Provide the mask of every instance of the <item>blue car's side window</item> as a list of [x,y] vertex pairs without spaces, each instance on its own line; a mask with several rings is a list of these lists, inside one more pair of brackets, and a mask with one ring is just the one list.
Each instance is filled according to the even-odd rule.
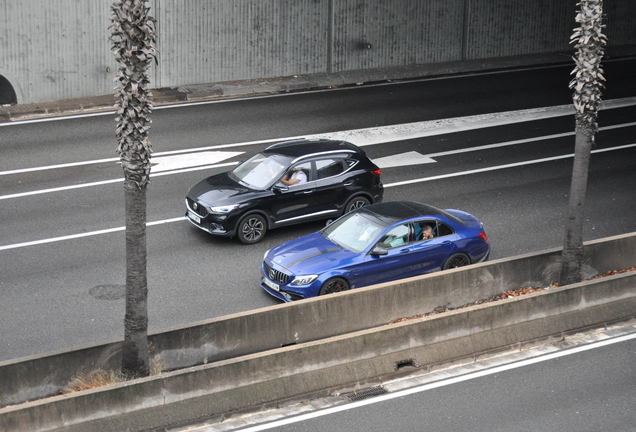
[[424,221],[420,221],[413,223],[414,241],[420,241],[430,239],[437,237],[437,225],[436,221],[432,220],[428,220]]
[[409,242],[409,235],[410,231],[408,225],[404,224],[395,227],[388,231],[379,241],[378,245],[386,249],[390,249],[404,245]]

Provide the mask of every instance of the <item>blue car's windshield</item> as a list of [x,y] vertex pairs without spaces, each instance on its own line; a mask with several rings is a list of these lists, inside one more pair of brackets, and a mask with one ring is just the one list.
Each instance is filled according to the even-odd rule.
[[341,246],[357,253],[361,252],[375,242],[384,228],[359,213],[350,213],[340,218],[322,230],[321,233],[328,239]]
[[259,153],[239,165],[230,172],[230,175],[236,180],[253,189],[264,189],[281,177],[286,167],[284,164],[279,161],[273,156],[267,156]]

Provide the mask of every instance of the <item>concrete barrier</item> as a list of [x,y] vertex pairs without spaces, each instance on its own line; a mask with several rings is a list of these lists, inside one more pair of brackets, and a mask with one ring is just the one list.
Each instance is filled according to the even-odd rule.
[[[171,369],[189,367],[158,376],[101,389],[25,403],[23,401],[57,393],[77,371],[89,371],[95,368],[118,369],[120,359],[119,341],[45,356],[0,363],[0,378],[3,404],[20,403],[0,410],[0,424],[2,431],[47,430],[67,426],[87,430],[85,423],[104,417],[114,424],[113,415],[130,422],[130,428],[100,430],[136,430],[134,424],[159,419],[159,414],[152,414],[145,420],[144,413],[157,409],[181,420],[240,408],[302,393],[312,382],[321,388],[358,380],[358,374],[347,369],[362,361],[369,370],[366,378],[387,373],[386,364],[378,363],[387,351],[367,336],[363,359],[346,357],[338,361],[339,351],[331,344],[365,331],[381,339],[387,337],[384,325],[395,319],[425,313],[441,305],[454,307],[493,296],[508,289],[524,286],[546,286],[556,278],[560,250],[556,249],[361,289],[341,294],[232,315],[154,334],[150,337],[156,352]],[[529,329],[543,326],[541,333],[557,334],[564,327],[572,329],[633,315],[636,284],[630,274],[586,282],[572,287],[594,286],[594,292],[585,291],[585,303],[566,311],[560,297],[547,297],[537,317],[526,318],[535,324],[512,331],[516,319],[523,315],[509,315],[510,322],[488,337],[497,345],[537,338]],[[636,233],[585,243],[585,254],[591,273],[633,266],[636,255]],[[473,342],[458,344],[471,347],[472,353],[493,348],[474,339],[485,324],[471,317],[462,333],[455,333],[455,339],[468,337]],[[390,352],[411,357],[410,349],[430,351],[431,347],[391,348]],[[559,314],[580,314],[584,316],[554,326]],[[468,354],[454,351],[447,346],[438,354],[451,358]],[[309,373],[307,384],[296,383],[294,375]],[[280,353],[296,353],[293,361],[279,359]],[[618,291],[610,282],[615,280],[625,281]],[[348,371],[343,375],[334,374],[334,366]],[[570,291],[563,289],[546,291],[545,295]],[[602,298],[601,304],[595,303],[593,293]],[[265,383],[270,381],[278,390],[269,389]],[[436,344],[442,335],[432,332]],[[602,313],[589,313],[597,306]],[[447,316],[461,315],[469,312],[456,312]],[[319,364],[312,363],[311,358],[320,359]],[[512,335],[512,339],[503,338],[502,334]],[[351,345],[343,352],[351,354]],[[330,378],[324,379],[326,367]],[[285,382],[295,382],[291,388]]]
[[424,368],[531,340],[544,338],[605,323],[632,318],[636,315],[636,272],[631,272],[450,312],[388,325],[222,361],[103,388],[45,399],[0,410],[0,426],[4,432],[62,430],[69,432],[137,431],[249,407],[343,385],[370,381],[395,372],[400,364],[411,363]]

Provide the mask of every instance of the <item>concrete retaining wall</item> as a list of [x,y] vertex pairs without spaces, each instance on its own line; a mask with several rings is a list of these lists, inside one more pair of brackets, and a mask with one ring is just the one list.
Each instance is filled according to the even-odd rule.
[[[509,289],[525,286],[545,286],[556,280],[560,250],[556,249],[449,271],[356,290],[346,293],[232,315],[158,333],[150,336],[156,353],[170,369],[192,367],[155,377],[115,386],[110,390],[97,390],[21,404],[25,401],[52,395],[65,387],[75,373],[97,369],[118,369],[120,362],[120,341],[47,355],[0,363],[1,405],[22,404],[0,410],[1,430],[48,430],[45,425],[56,424],[55,417],[84,421],[91,419],[97,405],[104,416],[127,413],[136,418],[140,409],[159,407],[166,413],[176,410],[181,418],[193,410],[207,414],[250,406],[254,398],[270,400],[304,393],[306,385],[287,387],[282,381],[296,379],[286,374],[318,374],[315,383],[324,387],[343,384],[343,376],[357,382],[359,375],[348,372],[332,384],[318,372],[341,363],[340,369],[360,361],[375,365],[386,351],[412,357],[414,353],[402,352],[414,349],[429,352],[425,345],[439,341],[443,334],[430,333],[436,340],[407,340],[412,346],[393,347],[387,351],[368,339],[366,349],[358,352],[366,358],[347,357],[356,352],[349,347],[341,353],[324,344],[329,338],[346,339],[359,332],[380,335],[377,328],[397,318],[413,316],[433,310],[438,306],[458,306],[493,296]],[[453,333],[455,337],[468,338],[473,342],[459,344],[475,352],[559,332],[633,315],[636,308],[631,297],[636,296],[636,283],[632,273],[624,276],[605,278],[576,285],[582,287],[592,286],[571,310],[565,308],[562,297],[538,296],[546,299],[537,316],[527,315],[525,319],[536,323],[513,331],[510,326],[524,315],[511,314],[512,320],[506,324],[497,323],[498,332],[511,335],[513,342],[505,338],[489,336],[495,346],[475,342],[474,336],[492,327],[494,317],[484,316],[485,321],[474,321],[476,314],[472,312],[462,333]],[[591,274],[632,266],[636,256],[636,233],[586,243],[585,253]],[[319,366],[301,357],[288,369],[285,364],[269,357],[301,348],[319,351]],[[204,371],[257,359],[262,363],[237,375],[228,369],[208,381],[196,377]],[[197,409],[197,399],[227,391],[226,406],[220,400]],[[263,393],[263,383],[273,379],[280,389]],[[386,374],[385,364],[381,368],[374,366],[368,371],[368,377]],[[438,354],[452,358],[467,354],[446,348]],[[558,314],[576,314],[576,319],[558,323]],[[179,390],[174,393],[172,377],[184,377]],[[111,391],[118,395],[114,407],[110,401]],[[542,327],[539,335],[529,332],[534,326]],[[551,294],[571,291],[564,289],[545,291]],[[416,363],[428,364],[427,354]],[[32,429],[20,429],[24,423],[33,425]],[[622,280],[619,290],[614,285],[614,280]],[[590,313],[591,308],[601,308],[599,313]],[[188,404],[183,414],[179,404]],[[498,313],[504,317],[505,308]]]

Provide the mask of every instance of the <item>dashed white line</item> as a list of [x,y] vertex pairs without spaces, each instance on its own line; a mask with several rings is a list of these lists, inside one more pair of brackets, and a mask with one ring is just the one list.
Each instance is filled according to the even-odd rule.
[[[108,229],[82,233],[39,240],[20,243],[10,245],[0,246],[0,251],[8,250],[40,245],[57,242],[87,237],[124,231],[126,227],[117,227]],[[174,218],[151,222],[147,222],[147,226],[152,226],[166,224],[174,222],[179,222],[185,220],[185,216]]]

